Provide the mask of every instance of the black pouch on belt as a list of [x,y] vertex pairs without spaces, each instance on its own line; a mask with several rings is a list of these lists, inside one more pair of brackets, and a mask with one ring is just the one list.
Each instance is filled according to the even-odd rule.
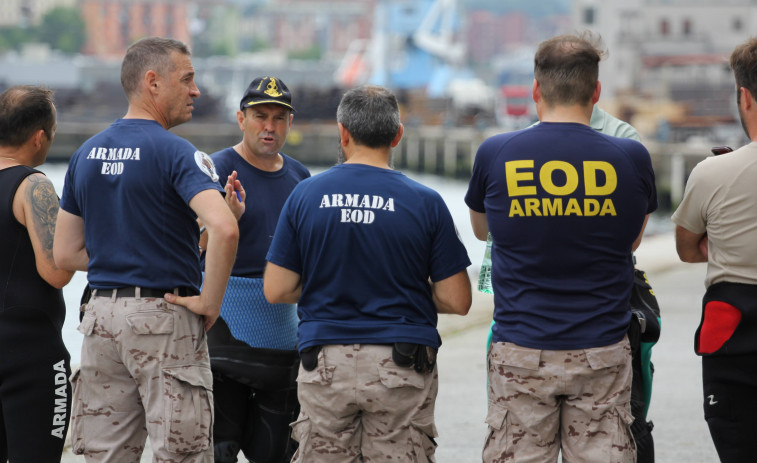
[[419,373],[427,373],[432,371],[435,364],[435,356],[430,355],[431,348],[422,344],[418,344],[398,342],[393,345],[392,354],[392,358],[396,365],[407,368],[412,367]]
[[322,346],[311,346],[304,349],[300,352],[300,356],[303,368],[307,371],[313,371],[317,367],[318,361],[318,355],[321,350]]

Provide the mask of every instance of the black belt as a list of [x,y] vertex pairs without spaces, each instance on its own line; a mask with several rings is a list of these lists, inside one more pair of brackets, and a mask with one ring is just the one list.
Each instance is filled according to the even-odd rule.
[[[130,298],[136,297],[136,287],[132,286],[128,287],[111,289],[96,289],[97,293],[97,296],[105,297]],[[140,294],[142,298],[163,298],[166,293],[174,294],[174,288],[161,289],[153,288],[140,287]],[[199,294],[195,289],[188,287],[178,287],[178,295],[182,297],[192,296]]]

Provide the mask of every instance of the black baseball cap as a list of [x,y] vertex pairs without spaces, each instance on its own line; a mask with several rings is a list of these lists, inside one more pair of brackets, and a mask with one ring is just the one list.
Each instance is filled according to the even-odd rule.
[[243,110],[255,105],[271,103],[285,106],[293,111],[296,109],[292,106],[291,93],[283,81],[277,77],[256,77],[248,86],[240,103],[240,109]]

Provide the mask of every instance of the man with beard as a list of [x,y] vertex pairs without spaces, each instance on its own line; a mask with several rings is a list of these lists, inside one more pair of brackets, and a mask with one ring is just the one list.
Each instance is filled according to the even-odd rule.
[[757,356],[757,201],[754,179],[757,171],[757,118],[757,39],[753,38],[734,49],[730,57],[730,64],[735,76],[737,102],[742,125],[751,143],[730,153],[705,159],[692,170],[682,201],[672,217],[676,225],[676,247],[681,260],[688,262],[708,262],[702,309],[702,320],[695,336],[695,352],[702,357],[704,415],[721,462],[731,463],[753,461],[757,452],[757,443],[752,434],[757,425]]

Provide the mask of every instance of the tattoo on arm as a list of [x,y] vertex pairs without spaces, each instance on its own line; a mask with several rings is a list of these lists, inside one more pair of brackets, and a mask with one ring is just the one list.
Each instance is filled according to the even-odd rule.
[[35,228],[45,254],[52,260],[52,255],[53,241],[55,230],[55,225],[59,208],[59,201],[52,184],[46,177],[39,175],[32,175],[29,177],[29,184],[26,190],[28,202],[32,205],[32,214]]

